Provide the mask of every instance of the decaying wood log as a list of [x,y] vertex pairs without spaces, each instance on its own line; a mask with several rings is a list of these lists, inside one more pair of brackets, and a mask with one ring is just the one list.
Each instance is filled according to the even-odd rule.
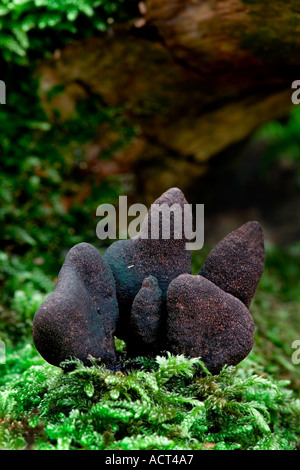
[[[137,135],[128,146],[114,156],[115,172],[131,169],[137,173],[148,168],[148,181],[143,189],[151,200],[160,192],[173,185],[180,186],[182,191],[208,170],[210,159],[232,145],[245,139],[258,127],[269,120],[286,116],[291,106],[291,82],[299,77],[298,52],[299,47],[300,9],[296,1],[216,0],[148,0],[139,4],[141,16],[128,24],[116,27],[106,35],[71,44],[62,51],[56,51],[52,58],[40,65],[40,90],[43,106],[50,116],[54,108],[59,108],[63,120],[72,114],[76,101],[90,93],[99,95],[104,107],[121,107],[125,121],[139,129]],[[66,85],[64,94],[48,100],[48,91],[60,82]],[[101,163],[101,151],[97,157]]]

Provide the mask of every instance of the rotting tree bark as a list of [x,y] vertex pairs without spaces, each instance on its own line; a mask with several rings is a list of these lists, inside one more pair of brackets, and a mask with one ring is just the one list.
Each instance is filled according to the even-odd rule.
[[[298,78],[299,21],[300,9],[296,1],[212,0],[208,1],[186,0],[150,0],[140,4],[141,17],[127,25],[117,26],[110,34],[72,44],[62,51],[56,51],[53,58],[40,65],[40,88],[43,105],[49,114],[57,107],[61,112],[63,120],[71,114],[76,100],[86,95],[86,91],[100,95],[105,107],[121,106],[127,122],[139,128],[138,134],[122,152],[117,152],[107,168],[101,160],[101,147],[88,157],[100,174],[132,170],[137,174],[149,201],[162,191],[171,186],[179,186],[183,191],[206,172],[211,158],[236,143],[243,141],[258,127],[269,120],[286,116],[291,106],[291,82]],[[59,82],[66,85],[65,93],[49,102],[47,92]]]
[[165,45],[178,60],[197,71],[201,76],[209,79],[211,86],[221,86],[223,91],[227,90],[232,94],[237,87],[238,94],[243,90],[264,84],[275,84],[285,82],[286,68],[298,67],[299,40],[296,38],[300,30],[299,21],[300,8],[298,2],[294,1],[230,0],[214,0],[206,1],[188,0],[184,1],[178,0],[147,0],[146,23],[155,25],[164,41]]

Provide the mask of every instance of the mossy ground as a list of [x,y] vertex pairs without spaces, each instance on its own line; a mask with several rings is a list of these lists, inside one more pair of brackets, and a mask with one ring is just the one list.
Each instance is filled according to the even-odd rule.
[[[7,346],[6,364],[1,364],[0,391],[0,448],[5,449],[126,450],[147,449],[169,450],[173,449],[202,450],[208,449],[277,450],[297,449],[300,441],[300,402],[299,398],[300,366],[292,363],[292,342],[299,337],[299,314],[300,295],[296,287],[300,269],[300,249],[296,246],[283,252],[274,248],[267,248],[266,269],[251,308],[256,324],[255,347],[249,356],[236,367],[227,367],[217,376],[210,375],[200,360],[164,354],[154,359],[144,358],[129,361],[122,341],[116,340],[117,348],[125,363],[123,372],[112,372],[96,361],[89,369],[76,360],[70,362],[65,370],[49,365],[42,359],[33,346],[30,333],[33,312],[55,285],[38,269],[30,271],[19,261],[6,259],[0,270],[11,272],[4,291],[13,296],[10,310],[2,309],[2,320],[6,319],[6,328],[3,336]],[[201,265],[205,252],[193,260],[193,273]],[[14,320],[9,325],[9,311]]]

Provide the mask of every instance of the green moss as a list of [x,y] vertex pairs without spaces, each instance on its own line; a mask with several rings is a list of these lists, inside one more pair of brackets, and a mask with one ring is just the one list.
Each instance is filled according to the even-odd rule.
[[[144,359],[140,358],[139,370],[127,361],[125,371],[113,373],[97,362],[91,367],[86,367],[76,360],[68,362],[68,371],[62,371],[40,360],[31,345],[27,346],[9,355],[6,367],[6,385],[0,387],[0,447],[7,449],[23,448],[40,449],[124,449],[179,449],[198,450],[210,447],[217,449],[294,449],[299,438],[298,420],[300,409],[300,403],[287,388],[287,384],[253,372],[246,365],[235,368],[226,368],[217,376],[211,376],[199,359],[188,359],[183,356],[158,356],[151,367],[144,367]],[[16,374],[17,363],[20,373]]]

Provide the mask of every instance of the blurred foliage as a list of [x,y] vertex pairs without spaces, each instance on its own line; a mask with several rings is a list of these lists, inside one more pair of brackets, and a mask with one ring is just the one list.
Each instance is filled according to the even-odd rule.
[[264,125],[252,136],[252,140],[260,140],[265,142],[266,144],[259,166],[259,175],[266,181],[273,176],[271,170],[274,165],[281,161],[292,165],[297,176],[298,185],[300,186],[300,135],[299,131],[300,127],[300,108],[297,106],[292,106],[289,117],[284,122],[278,121],[272,121]]
[[[7,104],[0,107],[0,216],[2,249],[12,253],[21,254],[31,260],[37,258],[39,263],[44,263],[48,272],[56,272],[66,250],[84,237],[85,241],[94,240],[96,223],[95,216],[96,209],[105,196],[105,202],[114,202],[120,190],[121,181],[116,177],[107,178],[96,185],[96,176],[89,169],[85,159],[85,145],[93,140],[100,125],[108,124],[120,137],[101,154],[101,158],[108,158],[132,137],[134,130],[123,122],[121,110],[103,106],[100,97],[93,95],[79,101],[76,113],[69,121],[62,123],[57,120],[49,120],[41,107],[38,95],[38,84],[35,78],[36,62],[72,40],[81,38],[107,30],[115,20],[121,21],[126,16],[122,0],[113,1],[77,0],[73,1],[19,0],[2,2],[0,10],[1,79],[5,81],[7,90]],[[51,94],[60,93],[60,89],[52,89]]]
[[[79,103],[77,115],[69,121],[62,123],[50,123],[41,112],[37,98],[33,103],[31,94],[26,92],[26,82],[22,82],[19,93],[14,94],[16,102],[10,100],[10,104],[0,109],[0,119],[2,123],[0,130],[2,164],[0,172],[0,198],[2,202],[0,210],[0,222],[2,226],[2,242],[8,251],[23,254],[30,258],[46,256],[46,270],[54,272],[64,255],[63,250],[82,240],[83,235],[86,241],[95,240],[96,214],[97,207],[105,197],[105,202],[114,202],[120,190],[121,181],[116,177],[107,178],[99,184],[95,185],[95,175],[88,171],[88,167],[85,161],[85,143],[93,140],[97,127],[103,123],[108,123],[118,130],[119,139],[102,158],[108,158],[111,153],[116,150],[116,144],[121,147],[132,135],[131,129],[120,121],[118,109],[102,109],[96,97],[89,98]],[[25,87],[22,100],[18,99]],[[80,197],[82,191],[87,194]]]
[[299,395],[300,389],[300,364],[293,364],[291,359],[294,351],[292,343],[300,338],[300,318],[299,314],[300,302],[299,282],[300,276],[300,247],[299,242],[285,248],[273,246],[267,246],[265,271],[263,275],[255,298],[251,306],[251,310],[256,326],[256,336],[255,349],[257,362],[263,365],[265,371],[275,376],[290,379],[293,387]]
[[30,338],[32,329],[32,321],[34,313],[44,300],[49,293],[54,289],[54,284],[53,280],[46,276],[42,270],[31,262],[24,262],[20,256],[14,255],[9,255],[1,250],[0,255],[0,287],[1,291],[0,312],[0,324],[1,338],[5,341],[7,345],[15,345],[19,342],[22,343]]
[[29,64],[31,58],[52,52],[53,47],[60,47],[71,40],[94,34],[98,31],[106,31],[115,20],[119,21],[126,16],[122,7],[124,0],[22,0],[2,0],[0,8],[0,41],[2,56],[5,61],[13,61],[19,64]]

